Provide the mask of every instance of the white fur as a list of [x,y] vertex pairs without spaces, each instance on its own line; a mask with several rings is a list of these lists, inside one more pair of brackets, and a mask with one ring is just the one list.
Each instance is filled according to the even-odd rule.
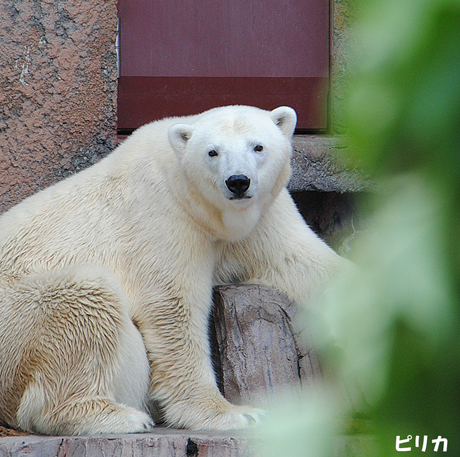
[[[196,116],[166,119],[143,126],[100,163],[25,200],[0,218],[0,421],[37,433],[70,433],[135,432],[149,430],[152,424],[144,411],[147,401],[158,403],[167,425],[197,429],[239,429],[259,420],[262,411],[230,404],[219,394],[213,374],[206,332],[213,284],[250,281],[274,287],[292,299],[307,305],[318,288],[341,261],[339,257],[311,232],[299,214],[285,188],[290,172],[291,137],[297,120],[293,110],[284,106],[269,112],[250,107],[234,106],[214,109]],[[250,184],[244,194],[229,189],[228,181],[231,176],[245,176]]]

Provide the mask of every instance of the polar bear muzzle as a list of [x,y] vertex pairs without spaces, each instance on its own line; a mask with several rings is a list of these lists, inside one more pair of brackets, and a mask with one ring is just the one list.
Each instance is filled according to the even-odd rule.
[[250,188],[250,179],[245,175],[239,174],[237,175],[233,175],[228,178],[225,182],[227,188],[231,191],[233,195],[228,198],[232,200],[235,199],[251,198],[251,196],[245,196],[246,191]]

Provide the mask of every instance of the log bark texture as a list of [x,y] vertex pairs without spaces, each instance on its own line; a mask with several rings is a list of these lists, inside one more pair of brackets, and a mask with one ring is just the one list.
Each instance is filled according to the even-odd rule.
[[269,404],[274,394],[283,392],[288,389],[300,390],[302,386],[308,385],[321,378],[321,368],[316,354],[309,343],[300,338],[296,304],[288,300],[274,290],[256,285],[220,286],[214,290],[214,305],[211,323],[211,339],[213,350],[213,359],[217,378],[221,391],[228,400],[236,404]]

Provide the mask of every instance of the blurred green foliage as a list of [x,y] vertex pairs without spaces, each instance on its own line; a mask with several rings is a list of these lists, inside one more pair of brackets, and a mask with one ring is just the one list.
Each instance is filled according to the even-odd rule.
[[[333,441],[346,427],[346,420],[358,412],[367,415],[378,456],[402,455],[396,449],[396,436],[414,438],[400,447],[412,447],[405,455],[460,455],[460,110],[460,0],[356,0],[353,4],[357,12],[355,32],[357,46],[350,77],[346,116],[353,153],[358,164],[376,177],[377,189],[366,203],[370,214],[366,230],[356,241],[352,255],[358,269],[340,280],[326,295],[320,306],[322,325],[315,324],[321,345],[331,366],[332,376],[321,388],[302,399],[288,400],[259,433],[267,443],[266,455],[316,457],[335,455]],[[448,439],[448,451],[435,453],[432,441],[439,436]],[[346,455],[369,455],[363,450],[350,449]],[[425,434],[429,437],[426,452],[422,453],[422,441]],[[417,434],[421,437],[419,447],[414,447]]]

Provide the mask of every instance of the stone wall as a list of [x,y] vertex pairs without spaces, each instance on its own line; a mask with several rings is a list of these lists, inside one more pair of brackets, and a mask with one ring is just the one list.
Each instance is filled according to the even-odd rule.
[[27,196],[93,163],[113,149],[116,144],[116,119],[117,71],[115,45],[117,18],[117,0],[89,0],[82,2],[73,2],[66,0],[19,1],[0,0],[0,16],[2,20],[0,31],[0,73],[1,77],[0,104],[0,213]]

